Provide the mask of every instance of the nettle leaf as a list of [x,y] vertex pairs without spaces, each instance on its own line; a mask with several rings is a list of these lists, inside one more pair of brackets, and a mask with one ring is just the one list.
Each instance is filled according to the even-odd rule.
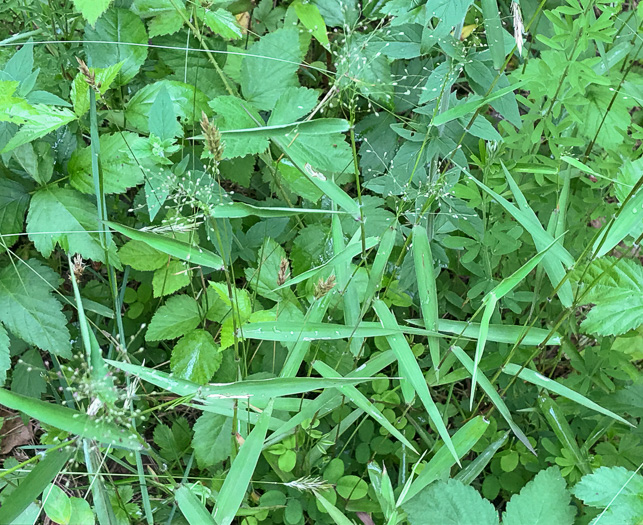
[[154,297],[161,297],[166,295],[170,295],[184,287],[190,283],[191,272],[188,268],[188,265],[180,261],[173,260],[161,268],[157,269],[154,273],[152,283]]
[[242,29],[233,14],[223,8],[219,8],[212,11],[208,10],[204,16],[204,22],[214,33],[226,39],[233,40],[239,39],[243,36]]
[[[58,243],[69,254],[80,254],[84,258],[107,263],[106,253],[101,245],[98,231],[103,228],[98,222],[96,206],[80,193],[72,189],[49,186],[37,190],[32,197],[27,219],[27,232],[36,249],[45,257],[49,257]],[[110,241],[108,248],[110,263],[117,264],[118,260],[114,243]]]
[[222,355],[211,334],[204,330],[194,330],[187,335],[181,338],[173,348],[170,364],[171,369],[174,375],[182,379],[188,380],[198,384],[205,384],[210,380],[221,364],[222,359]]
[[148,25],[150,39],[156,36],[171,34],[175,33],[181,29],[184,23],[184,17],[188,17],[185,7],[185,0],[134,0],[131,8],[134,13],[145,19],[150,18]]
[[[103,190],[105,194],[125,193],[128,189],[142,183],[145,178],[145,168],[140,164],[146,157],[144,150],[146,139],[134,133],[127,132],[100,135],[100,161],[103,177]],[[75,150],[68,165],[71,186],[84,193],[93,194],[95,190],[92,173],[91,158],[92,151],[90,146]]]
[[297,71],[304,56],[300,45],[299,32],[296,28],[282,28],[263,36],[248,49],[248,55],[243,58],[241,65],[241,89],[245,99],[258,109],[266,111],[272,110],[283,91],[289,87],[299,87]]
[[470,522],[473,515],[477,525],[499,525],[498,514],[492,504],[486,500],[472,487],[465,485],[459,481],[452,479],[447,482],[439,481],[431,484],[402,506],[411,525],[462,525]]
[[587,332],[602,335],[619,335],[643,325],[643,268],[637,260],[622,258],[615,266],[616,258],[610,257],[604,257],[593,262],[589,267],[583,279],[582,284],[588,286],[601,276],[597,282],[582,299],[584,304],[595,303],[580,327]]
[[167,86],[162,86],[158,93],[156,98],[150,110],[149,119],[149,126],[150,132],[162,140],[171,139],[183,136],[183,130],[177,120],[173,102],[167,90]]
[[108,8],[112,1],[113,0],[73,0],[74,6],[83,16],[88,21],[91,26],[94,26],[97,20]]
[[[118,74],[116,81],[117,85],[125,85],[136,75],[147,57],[147,50],[148,36],[144,25],[139,16],[126,9],[118,8],[113,8],[100,17],[93,28],[89,26],[85,27],[84,44],[85,51],[90,61],[89,66],[105,68],[124,61],[123,65]],[[110,42],[108,44],[92,43],[92,41]],[[126,45],[128,44],[143,44],[141,45]]]
[[184,335],[198,327],[202,318],[197,301],[193,298],[187,295],[178,295],[169,298],[166,303],[157,310],[152,319],[145,335],[146,341],[153,341],[174,339]]
[[552,524],[561,525],[573,525],[576,511],[570,504],[571,497],[566,488],[566,483],[557,467],[552,467],[541,471],[517,494],[513,496],[507,505],[502,520],[502,525],[548,525]]
[[0,253],[6,248],[11,247],[18,239],[18,235],[10,235],[21,233],[23,230],[24,218],[30,198],[25,188],[17,182],[4,178],[0,178],[0,234],[4,236],[0,241]]
[[201,118],[201,111],[207,111],[207,98],[201,91],[188,84],[179,81],[163,80],[145,86],[136,92],[127,105],[125,112],[125,118],[129,126],[144,133],[149,133],[149,120],[150,112],[160,92],[164,87],[172,102],[173,109],[180,118],[182,122],[191,123]]
[[[216,123],[220,130],[256,128],[263,125],[263,120],[256,110],[251,104],[233,96],[220,96],[208,103],[218,117]],[[269,147],[269,139],[265,136],[253,136],[249,135],[243,136],[226,135],[223,141],[224,145],[223,158],[242,157],[246,155],[256,154],[264,152]]]
[[232,418],[209,412],[204,412],[197,420],[194,425],[194,436],[192,442],[197,464],[201,470],[215,465],[221,463],[229,458],[231,450]]
[[122,264],[130,266],[136,270],[145,271],[152,271],[163,267],[168,261],[168,255],[161,252],[152,247],[148,244],[141,241],[134,240],[130,240],[119,249],[119,257]]
[[10,264],[0,270],[0,321],[14,334],[28,343],[65,358],[71,358],[71,350],[70,335],[67,329],[67,321],[62,312],[62,305],[50,294],[57,289],[60,283],[60,276],[50,268],[36,260],[31,259],[24,263]]

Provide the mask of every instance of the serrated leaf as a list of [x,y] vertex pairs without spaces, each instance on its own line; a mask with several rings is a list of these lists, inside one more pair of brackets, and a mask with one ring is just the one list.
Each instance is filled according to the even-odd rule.
[[234,40],[241,38],[243,36],[242,29],[239,25],[235,17],[228,11],[219,7],[218,9],[206,11],[204,18],[205,23],[215,34],[219,35],[225,39]]
[[144,19],[150,19],[148,25],[150,39],[151,38],[162,35],[172,34],[180,30],[184,23],[184,15],[187,19],[187,13],[185,10],[185,0],[134,0],[130,9]]
[[[144,168],[140,162],[145,155],[141,153],[146,139],[132,132],[120,132],[111,134],[104,134],[100,136],[100,162],[103,178],[103,193],[108,194],[124,193],[130,188],[141,184],[145,178]],[[93,149],[89,146],[75,151],[68,164],[71,186],[84,193],[94,194],[94,188],[91,159]]]
[[319,96],[318,92],[312,89],[301,87],[290,87],[285,89],[278,99],[267,123],[268,126],[283,124],[289,124],[295,122],[312,111],[316,104]]
[[575,508],[570,503],[570,495],[566,488],[566,483],[557,467],[551,467],[539,472],[518,494],[514,495],[508,503],[502,519],[502,525],[548,525],[552,524],[561,525],[570,525],[574,524]]
[[152,271],[163,267],[168,261],[168,255],[161,252],[141,241],[135,240],[130,240],[120,248],[118,253],[121,263],[130,266],[136,270],[145,271]]
[[222,356],[211,334],[204,330],[194,330],[187,335],[180,339],[173,349],[170,364],[173,374],[180,378],[200,384],[204,384],[208,382],[219,367],[222,360]]
[[266,111],[272,110],[285,88],[299,86],[297,71],[303,56],[299,40],[299,32],[293,28],[282,28],[265,35],[248,49],[248,55],[243,58],[241,66],[241,89],[245,99],[258,109]]
[[199,468],[204,469],[221,463],[230,457],[232,433],[232,418],[209,412],[204,412],[197,420],[194,425],[194,436],[192,442],[196,460]]
[[34,106],[30,106],[23,111],[16,111],[14,119],[8,112],[6,120],[23,124],[18,131],[8,142],[1,151],[3,153],[10,151],[22,145],[43,137],[48,134],[66,124],[76,119],[75,113],[65,108],[59,108],[38,104]]
[[617,261],[614,257],[604,257],[593,262],[589,267],[583,278],[582,284],[589,287],[595,280],[599,279],[593,287],[582,298],[583,304],[594,303],[586,318],[581,324],[581,328],[589,333],[593,333],[601,335],[620,335],[643,325],[643,268],[637,260],[623,258]]
[[[80,193],[73,189],[48,186],[42,188],[35,192],[32,198],[27,219],[27,232],[35,247],[44,257],[49,257],[57,245],[71,255],[80,254],[84,258],[107,263],[105,251],[101,245],[98,232],[99,228],[96,206]],[[117,263],[116,250],[112,240],[109,246],[109,259],[112,264]]]
[[604,508],[611,504],[618,505],[624,503],[613,498],[634,499],[640,499],[641,494],[643,494],[643,476],[634,473],[622,467],[601,467],[592,473],[583,477],[580,482],[575,485],[572,491],[575,496],[583,501],[585,504],[593,507]]
[[155,271],[153,277],[152,284],[154,297],[161,297],[166,295],[170,295],[191,283],[190,282],[191,271],[188,270],[187,265],[179,261],[171,260],[167,265]]
[[146,341],[153,341],[174,339],[184,335],[197,327],[201,321],[201,316],[197,302],[192,297],[185,295],[178,295],[169,298],[166,303],[157,310],[153,316],[145,335]]
[[76,10],[80,12],[90,25],[94,26],[97,20],[108,8],[112,1],[113,0],[73,0],[74,5]]
[[499,521],[498,515],[493,505],[482,497],[475,489],[451,478],[448,482],[438,481],[428,486],[402,506],[407,515],[410,525],[463,525],[470,522],[475,515],[475,525],[498,525]]
[[326,25],[323,18],[320,13],[319,9],[314,3],[301,0],[296,0],[293,4],[297,16],[304,27],[309,30],[322,46],[328,49],[330,45],[327,33]]
[[[116,81],[117,85],[123,85],[130,81],[138,72],[147,57],[147,50],[148,36],[144,25],[140,18],[129,10],[120,8],[114,8],[105,13],[96,23],[93,27],[86,26],[84,38],[85,42],[84,46],[86,53],[91,60],[91,66],[105,68],[124,61],[123,65],[118,74]],[[94,42],[108,42],[107,44]],[[90,3],[95,0],[86,0]],[[140,45],[127,45],[129,44],[142,44]]]
[[180,417],[174,421],[171,428],[164,424],[160,424],[155,427],[153,435],[154,442],[159,448],[162,455],[167,458],[179,460],[183,455],[189,449],[191,441],[191,434],[190,425],[184,417]]
[[14,334],[28,343],[66,358],[71,358],[71,349],[70,336],[66,326],[67,321],[61,310],[63,306],[50,294],[57,288],[60,278],[53,270],[33,258],[25,263],[11,264],[0,269],[0,321]]
[[[263,120],[252,105],[233,96],[222,96],[214,99],[209,104],[219,118],[216,122],[221,131],[233,129],[255,128],[262,124]],[[267,149],[269,144],[268,138],[264,136],[225,136],[224,141],[224,147],[223,154],[224,158],[242,157],[249,154],[256,154],[261,153]]]
[[3,252],[6,247],[11,247],[17,240],[19,236],[11,234],[21,233],[23,230],[24,218],[30,197],[25,188],[19,183],[9,179],[4,178],[0,178],[0,234],[2,237],[0,240],[0,252]]

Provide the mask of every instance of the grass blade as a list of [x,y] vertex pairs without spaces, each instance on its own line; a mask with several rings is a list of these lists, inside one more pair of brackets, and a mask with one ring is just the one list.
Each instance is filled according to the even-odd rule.
[[175,491],[175,500],[184,516],[190,525],[199,525],[216,524],[216,522],[199,499],[193,493],[188,486],[182,485]]
[[[417,361],[404,335],[388,335],[387,339],[396,356],[402,375],[413,387],[428,413],[448,449],[459,465],[459,459],[443,420],[430,394],[428,386]],[[374,303],[374,308],[383,326],[397,329],[397,321],[384,302],[378,299]]]
[[106,421],[101,421],[88,415],[69,408],[44,402],[40,400],[8,391],[0,388],[0,404],[14,410],[22,412],[33,418],[52,426],[91,440],[132,450],[139,450],[143,448],[143,443],[140,437],[131,430],[126,430]]
[[381,288],[382,281],[386,267],[394,246],[397,233],[397,224],[395,224],[385,230],[381,237],[380,243],[370,270],[370,274],[365,293],[365,296],[362,308],[362,317],[366,312],[371,304],[376,292]]
[[[400,431],[395,428],[373,404],[353,385],[339,386],[338,389],[343,395],[352,400],[355,405],[369,415],[393,435],[401,442],[412,450],[417,453],[415,448],[404,436]],[[333,378],[341,378],[342,376],[329,366],[321,361],[315,361],[312,366],[318,373],[324,377]]]
[[[438,328],[438,314],[437,293],[433,262],[433,258],[426,228],[416,225],[413,229],[413,241],[412,245],[421,309],[424,321],[425,329],[437,332]],[[440,351],[438,338],[431,336],[428,339],[430,354],[437,380],[439,376]]]
[[230,525],[234,519],[237,512],[242,502],[256,466],[259,457],[261,453],[268,428],[268,424],[272,410],[272,403],[269,403],[256,425],[245,440],[232,464],[219,493],[213,515],[214,519],[218,525]]
[[503,367],[502,371],[508,375],[517,376],[524,380],[553,392],[590,409],[610,417],[631,427],[635,427],[625,419],[611,411],[604,408],[575,391],[528,368],[523,368],[516,364],[510,363]]
[[498,6],[496,0],[481,0],[482,13],[484,18],[484,24],[487,42],[492,58],[494,68],[499,71],[502,67],[505,59],[504,32],[500,19]]
[[[479,384],[490,400],[496,407],[500,413],[507,422],[517,438],[524,444],[526,448],[536,455],[536,453],[526,436],[514,421],[508,408],[505,403],[487,377],[483,373],[479,373],[478,380]],[[468,355],[460,347],[454,346],[450,349],[467,370],[473,374],[474,363]]]
[[318,214],[326,216],[330,214],[337,215],[342,215],[346,212],[321,209],[292,208],[276,207],[260,207],[241,202],[233,202],[225,204],[209,207],[208,214],[214,218],[243,218],[253,216],[264,218],[273,218],[288,217],[303,214]]
[[160,235],[141,231],[109,221],[105,223],[111,228],[128,237],[145,243],[157,250],[177,258],[194,264],[218,270],[223,269],[224,265],[221,257],[205,249],[174,239]]
[[[412,484],[403,501],[407,501],[416,495],[424,488],[434,481],[442,478],[448,475],[450,470],[456,462],[450,451],[443,447],[437,451]],[[472,449],[488,428],[489,422],[485,420],[482,416],[477,416],[461,427],[452,437],[453,444],[457,452],[458,458],[460,458],[467,454]]]
[[71,457],[73,452],[65,448],[54,450],[46,453],[46,454],[20,484],[19,490],[14,490],[9,498],[5,498],[0,509],[0,523],[9,524],[23,512],[45,489],[49,484],[60,472]]
[[506,431],[500,438],[493,442],[468,465],[453,478],[465,484],[469,484],[475,480],[491,461],[497,452],[506,442],[509,435],[509,431]]
[[303,324],[296,322],[265,321],[246,324],[242,326],[242,333],[244,338],[271,341],[286,342],[323,340],[347,339],[352,336],[361,338],[385,336],[402,332],[398,329],[385,328],[377,323],[361,323],[357,328],[338,324],[315,322],[307,322]]
[[313,492],[316,498],[336,524],[337,525],[353,525],[353,522],[346,517],[340,510],[331,503],[321,494],[314,490]]
[[492,293],[485,297],[486,300],[489,296],[489,300],[486,303],[480,325],[480,333],[477,341],[473,366],[470,402],[470,410],[473,410],[473,405],[479,365],[481,359],[485,348],[490,320],[495,310],[497,299]]

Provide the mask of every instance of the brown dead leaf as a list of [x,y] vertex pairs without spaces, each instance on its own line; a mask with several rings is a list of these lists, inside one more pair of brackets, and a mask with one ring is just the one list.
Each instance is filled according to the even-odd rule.
[[4,422],[0,431],[0,455],[7,455],[16,447],[32,443],[33,439],[33,431],[31,424],[25,425],[19,415],[16,413],[0,407],[0,416],[4,418]]

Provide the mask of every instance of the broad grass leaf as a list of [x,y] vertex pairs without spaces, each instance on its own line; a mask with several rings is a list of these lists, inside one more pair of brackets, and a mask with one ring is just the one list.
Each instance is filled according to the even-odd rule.
[[218,369],[222,360],[218,345],[214,341],[213,336],[205,330],[193,330],[177,342],[172,351],[170,366],[173,373],[176,377],[190,381],[199,384],[203,384],[207,383]]
[[192,441],[192,445],[199,468],[204,469],[221,463],[229,458],[232,444],[232,419],[218,414],[204,412],[193,425],[194,435]]
[[146,341],[153,341],[173,339],[180,337],[197,328],[201,321],[201,314],[196,300],[187,295],[177,295],[169,298],[166,303],[157,310],[153,316],[145,335]]
[[0,269],[0,321],[14,334],[31,344],[65,358],[71,358],[70,334],[66,327],[67,321],[61,310],[63,306],[50,294],[58,287],[60,278],[53,270],[36,260],[32,259],[15,265],[10,264]]
[[99,228],[96,206],[85,196],[73,189],[53,186],[48,186],[39,189],[33,194],[27,218],[27,232],[35,247],[44,257],[49,257],[58,244],[69,255],[80,254],[84,258],[107,263],[107,255],[112,264],[119,264],[114,243],[110,241],[107,254],[101,244],[98,232]]
[[8,334],[1,322],[0,325],[0,386],[3,385],[6,379],[6,372],[11,366],[10,351],[9,346],[10,342]]
[[583,277],[582,285],[591,289],[581,297],[584,304],[594,303],[580,327],[587,332],[605,336],[614,335],[620,335],[643,325],[643,266],[635,260],[625,258],[618,260],[612,257],[604,257],[591,263]]
[[502,517],[502,525],[573,525],[576,512],[575,506],[570,505],[571,498],[566,486],[566,482],[563,478],[558,467],[551,467],[545,470],[541,470],[518,494],[514,495],[508,503]]
[[181,485],[176,491],[175,498],[179,508],[190,525],[218,525],[209,513],[201,501],[191,490],[189,486]]
[[499,525],[498,513],[493,505],[482,497],[475,488],[466,485],[456,480],[452,479],[447,482],[443,481],[436,481],[402,506],[407,515],[410,525],[464,525],[473,521],[478,525]]
[[245,99],[259,110],[268,111],[273,109],[278,99],[286,88],[299,86],[297,71],[304,55],[300,45],[299,32],[296,28],[281,28],[266,35],[249,47],[247,55],[243,59],[241,65],[241,90]]
[[[120,62],[125,61],[116,79],[116,85],[125,85],[136,75],[147,57],[147,51],[148,36],[144,25],[140,18],[129,10],[120,8],[112,8],[100,17],[94,26],[85,26],[84,43],[84,48],[92,67],[108,67]],[[100,41],[109,43],[95,43],[91,41]]]

